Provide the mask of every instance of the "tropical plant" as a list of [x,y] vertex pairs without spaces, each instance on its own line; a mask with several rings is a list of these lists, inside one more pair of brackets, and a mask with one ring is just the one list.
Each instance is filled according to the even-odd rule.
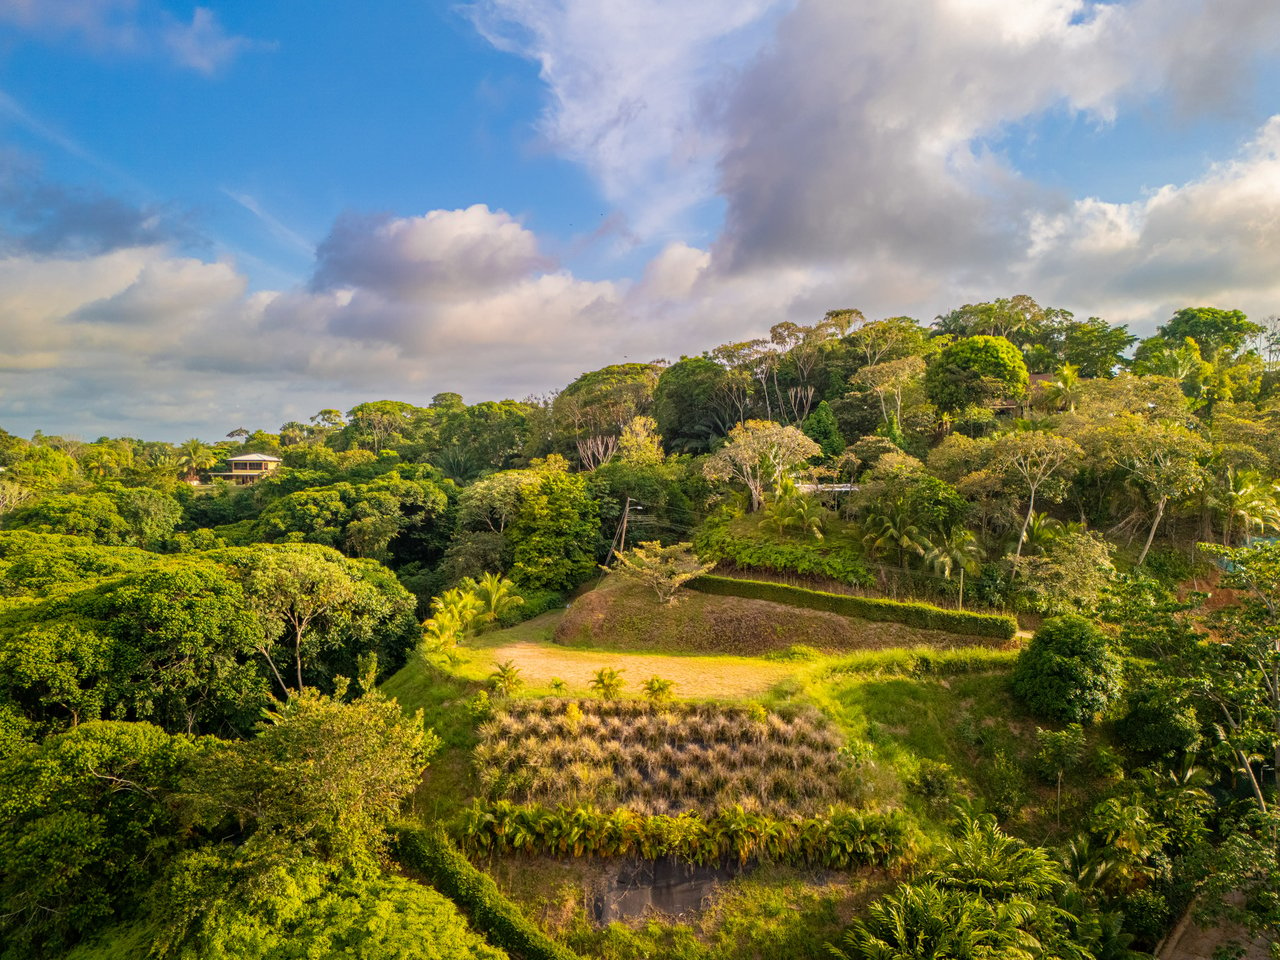
[[199,473],[212,468],[219,460],[218,454],[195,437],[184,442],[178,449],[177,466],[183,470],[185,479],[189,481],[197,479]]
[[673,681],[654,676],[644,682],[643,691],[646,699],[656,704],[664,703],[672,697]]
[[863,521],[864,541],[870,550],[877,552],[896,550],[899,567],[905,569],[908,555],[924,556],[932,546],[923,532],[911,519],[904,508],[896,505],[887,513],[870,515]]
[[1082,728],[1079,723],[1071,723],[1063,731],[1037,730],[1038,751],[1036,755],[1036,761],[1045,775],[1056,779],[1056,816],[1059,826],[1061,821],[1061,805],[1062,785],[1065,774],[1079,765],[1084,758],[1085,738]]
[[870,905],[864,918],[855,920],[839,946],[831,948],[831,956],[845,960],[1027,960],[1041,956],[1037,939],[1024,928],[1035,916],[1034,906],[1019,898],[1006,903],[993,903],[979,895],[926,883],[918,886],[906,885]]
[[686,542],[665,546],[656,541],[645,541],[631,549],[617,553],[614,571],[654,591],[660,603],[667,604],[672,603],[678,590],[687,582],[709,572],[715,567],[715,562],[701,563],[693,552],[691,544]]
[[1012,675],[1012,690],[1036,715],[1063,722],[1091,722],[1116,699],[1120,691],[1121,672],[1119,659],[1111,649],[1107,638],[1096,625],[1077,615],[1065,615],[1045,621],[1019,656]]
[[612,668],[604,667],[595,672],[589,686],[594,691],[604,700],[614,700],[618,698],[624,685],[620,671]]
[[1046,400],[1056,409],[1074,413],[1083,391],[1079,367],[1067,362],[1057,372],[1054,378],[1045,389]]
[[794,532],[802,536],[822,540],[828,512],[814,499],[801,493],[790,478],[784,478],[772,501],[766,507],[761,525],[780,535],[786,535]]
[[959,578],[958,608],[963,610],[965,574],[976,575],[981,568],[982,551],[976,536],[969,530],[957,526],[933,539],[924,556],[925,563],[936,573],[950,581],[953,572],[958,572]]
[[1228,465],[1223,484],[1214,499],[1222,518],[1224,546],[1231,546],[1237,526],[1248,537],[1254,533],[1262,534],[1268,529],[1280,529],[1280,505],[1277,501],[1277,485],[1263,477],[1257,470],[1238,470]]
[[520,669],[516,666],[512,660],[507,660],[499,664],[498,668],[490,675],[489,682],[497,696],[510,697],[524,684]]
[[482,575],[478,581],[469,577],[461,580],[460,589],[472,595],[480,604],[476,619],[482,624],[492,625],[525,602],[513,582],[493,572],[487,572]]

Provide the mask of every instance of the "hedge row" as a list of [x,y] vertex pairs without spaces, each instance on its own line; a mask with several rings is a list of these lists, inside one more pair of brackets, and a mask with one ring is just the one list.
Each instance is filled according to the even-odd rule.
[[983,614],[945,609],[922,603],[841,595],[781,584],[751,580],[705,575],[689,582],[686,586],[705,593],[763,600],[875,621],[897,622],[913,627],[1009,641],[1016,635],[1017,620],[1009,615]]
[[580,960],[577,954],[552,940],[514,904],[504,896],[491,878],[473,865],[455,848],[442,828],[402,824],[394,829],[393,854],[401,864],[425,876],[434,887],[457,905],[492,944],[523,960]]
[[888,866],[899,862],[912,848],[912,836],[906,819],[900,812],[866,813],[832,807],[825,815],[801,819],[778,819],[732,806],[706,818],[692,811],[675,816],[643,815],[622,807],[606,813],[588,805],[554,808],[498,802],[476,804],[468,811],[462,830],[464,841],[477,851],[507,853],[516,852],[562,856],[638,857],[651,860],[670,855],[698,865],[758,860],[800,866],[846,869],[863,866]]

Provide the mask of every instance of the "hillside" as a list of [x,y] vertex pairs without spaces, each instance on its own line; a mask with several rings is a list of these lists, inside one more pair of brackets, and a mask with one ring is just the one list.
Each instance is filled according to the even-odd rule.
[[563,645],[602,647],[620,650],[665,650],[757,656],[779,654],[801,645],[825,653],[857,652],[902,647],[934,647],[940,649],[992,645],[979,638],[865,620],[759,600],[709,595],[686,590],[680,593],[675,604],[660,606],[649,591],[616,577],[608,577],[596,588],[574,599],[555,629],[554,640]]

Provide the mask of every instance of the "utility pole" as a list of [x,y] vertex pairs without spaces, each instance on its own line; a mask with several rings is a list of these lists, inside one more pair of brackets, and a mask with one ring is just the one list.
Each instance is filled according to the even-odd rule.
[[[632,508],[632,500],[628,495],[619,527],[615,534],[615,539],[606,558],[605,567],[618,551],[625,549],[625,539],[629,515]],[[637,504],[634,509],[642,509],[641,505]]]

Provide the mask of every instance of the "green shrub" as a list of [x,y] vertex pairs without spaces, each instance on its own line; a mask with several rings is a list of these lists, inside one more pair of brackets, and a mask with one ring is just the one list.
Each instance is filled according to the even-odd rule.
[[1096,625],[1077,615],[1067,615],[1047,620],[1018,658],[1012,677],[1013,691],[1034,715],[1063,723],[1089,723],[1109,707],[1119,693],[1121,680],[1121,663],[1110,647],[1108,639]]
[[1116,725],[1116,732],[1121,743],[1130,752],[1146,758],[1168,757],[1193,750],[1198,746],[1201,738],[1200,726],[1195,707],[1178,697],[1176,692],[1166,687],[1147,683],[1128,691],[1124,713]]
[[515,606],[499,615],[497,622],[500,627],[505,628],[511,627],[547,612],[564,606],[564,595],[559,591],[525,588],[519,592],[524,601],[522,605]]
[[885,676],[943,677],[1006,671],[1016,662],[1018,651],[976,647],[951,650],[933,650],[922,648],[900,648],[854,654],[837,660],[827,668],[825,676],[853,675],[870,673]]
[[849,869],[861,866],[891,866],[901,861],[912,849],[913,841],[906,817],[901,812],[867,813],[832,807],[824,815],[802,819],[776,819],[733,806],[706,817],[687,812],[677,816],[643,815],[622,807],[606,813],[588,805],[554,808],[520,806],[503,801],[487,804],[476,801],[461,829],[464,841],[479,852],[526,853],[559,856],[636,857],[653,860],[668,855],[697,865],[758,861],[832,869]]
[[472,865],[453,845],[440,827],[429,828],[401,825],[394,830],[394,855],[402,865],[425,876],[436,889],[457,904],[492,944],[526,960],[578,960],[576,954],[552,940],[503,895],[492,879]]
[[874,580],[862,559],[854,555],[846,548],[825,545],[819,541],[780,542],[759,537],[734,535],[723,523],[710,522],[694,537],[694,549],[703,561],[728,562],[739,568],[822,576],[851,585],[869,586]]
[[922,758],[915,774],[911,779],[909,785],[912,791],[926,800],[935,801],[946,798],[951,794],[954,784],[954,776],[951,766],[945,763]]
[[927,604],[884,599],[847,596],[768,582],[713,576],[703,576],[689,583],[690,588],[706,593],[762,600],[874,621],[901,623],[908,626],[965,635],[987,637],[1004,641],[1012,640],[1017,630],[1017,621],[1011,616],[948,610]]
[[1148,552],[1143,566],[1146,572],[1167,586],[1175,587],[1192,577],[1195,570],[1195,559],[1183,551],[1166,548],[1157,548]]

